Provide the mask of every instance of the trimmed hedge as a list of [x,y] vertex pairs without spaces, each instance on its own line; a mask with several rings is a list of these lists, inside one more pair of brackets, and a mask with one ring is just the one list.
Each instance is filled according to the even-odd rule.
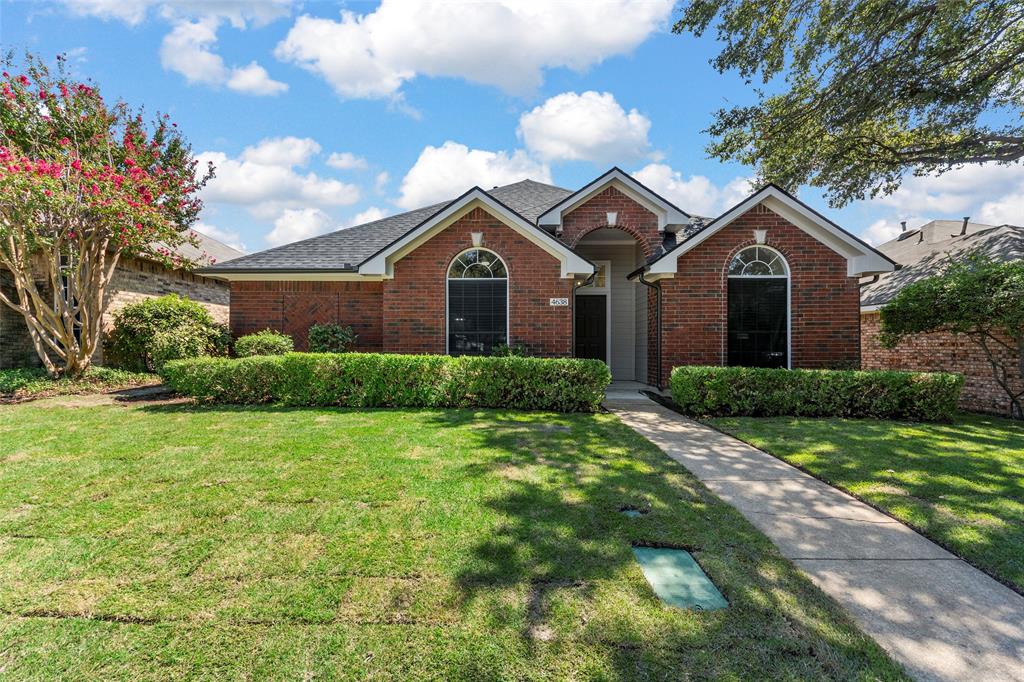
[[167,362],[162,373],[166,383],[178,393],[209,402],[237,404],[271,403],[289,406],[396,407],[491,407],[569,412],[598,410],[611,376],[606,364],[596,360],[418,355],[399,355],[372,353],[319,354],[311,353],[291,353],[281,356],[261,356],[235,359],[203,358]]
[[670,382],[672,397],[684,413],[700,416],[796,416],[901,419],[920,421],[949,421],[955,412],[963,384],[963,376],[946,373],[921,373],[898,371],[807,370],[704,366],[681,366],[672,371]]
[[294,342],[290,336],[270,329],[266,329],[239,337],[235,342],[234,349],[236,355],[240,357],[283,355],[294,350]]

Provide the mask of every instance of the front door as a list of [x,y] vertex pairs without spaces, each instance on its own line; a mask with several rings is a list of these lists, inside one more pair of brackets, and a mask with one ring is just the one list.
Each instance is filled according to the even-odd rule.
[[607,308],[606,295],[588,294],[575,297],[575,357],[607,361]]

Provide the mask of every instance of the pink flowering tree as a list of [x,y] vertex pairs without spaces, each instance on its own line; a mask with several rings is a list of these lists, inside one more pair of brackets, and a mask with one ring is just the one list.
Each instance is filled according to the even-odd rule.
[[29,56],[20,71],[8,60],[0,82],[0,270],[10,271],[16,296],[0,292],[0,301],[22,314],[37,352],[50,376],[78,376],[87,369],[100,341],[107,288],[121,258],[135,256],[159,261],[170,267],[191,267],[174,248],[196,239],[190,228],[202,207],[196,193],[212,175],[212,167],[198,174],[191,148],[165,115],[150,123],[122,102],[107,104],[92,83],[76,82],[67,75],[61,57],[52,72],[39,59]]

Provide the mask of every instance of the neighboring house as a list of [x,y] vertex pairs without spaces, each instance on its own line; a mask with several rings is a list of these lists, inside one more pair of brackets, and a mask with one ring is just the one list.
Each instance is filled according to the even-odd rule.
[[[146,298],[175,293],[203,304],[217,321],[228,323],[229,287],[225,282],[188,271],[169,269],[157,262],[139,258],[122,258],[106,291],[108,307],[103,319],[104,329],[110,329],[115,313],[129,303]],[[36,366],[41,364],[30,338],[23,316],[0,302],[0,368]],[[228,261],[244,253],[196,231],[198,248],[188,243],[175,248],[178,253],[191,261],[209,264]],[[10,272],[0,267],[0,286],[13,301],[17,298]],[[102,362],[101,350],[95,360]]]
[[486,191],[476,186],[454,200],[235,259],[200,271],[231,281],[231,328],[237,336],[270,327],[294,336],[298,350],[306,348],[308,327],[315,323],[335,322],[355,328],[359,350],[410,353],[487,354],[499,343],[520,346],[535,356],[600,358],[609,364],[614,378],[665,386],[671,367],[684,364],[738,364],[803,367],[855,366],[859,364],[859,276],[893,270],[893,262],[777,187],[767,186],[712,221],[691,216],[618,169],[611,170],[576,192],[528,180]]
[[[1024,227],[1008,225],[994,226],[968,222],[936,220],[912,230],[905,230],[897,238],[879,246],[879,250],[902,265],[900,270],[870,278],[863,284],[861,294],[862,364],[867,369],[897,369],[958,372],[966,377],[960,406],[972,410],[1001,413],[1007,413],[1008,399],[1004,390],[995,382],[990,364],[983,351],[965,336],[946,333],[922,334],[906,339],[893,349],[883,348],[879,342],[880,308],[893,299],[900,290],[908,284],[940,273],[945,262],[961,258],[975,250],[997,260],[1016,260],[1024,258]],[[1007,364],[1018,368],[1017,383],[1024,386],[1021,351],[1013,352],[1002,350],[999,357]]]

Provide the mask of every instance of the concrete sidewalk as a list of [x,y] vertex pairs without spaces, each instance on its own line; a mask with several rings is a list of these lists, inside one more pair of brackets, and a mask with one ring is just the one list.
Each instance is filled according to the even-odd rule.
[[900,523],[848,495],[751,446],[691,420],[639,395],[609,397],[604,406],[696,475],[711,491],[733,506],[765,534],[824,591],[841,603],[862,627],[918,680],[1024,680],[1024,598]]

